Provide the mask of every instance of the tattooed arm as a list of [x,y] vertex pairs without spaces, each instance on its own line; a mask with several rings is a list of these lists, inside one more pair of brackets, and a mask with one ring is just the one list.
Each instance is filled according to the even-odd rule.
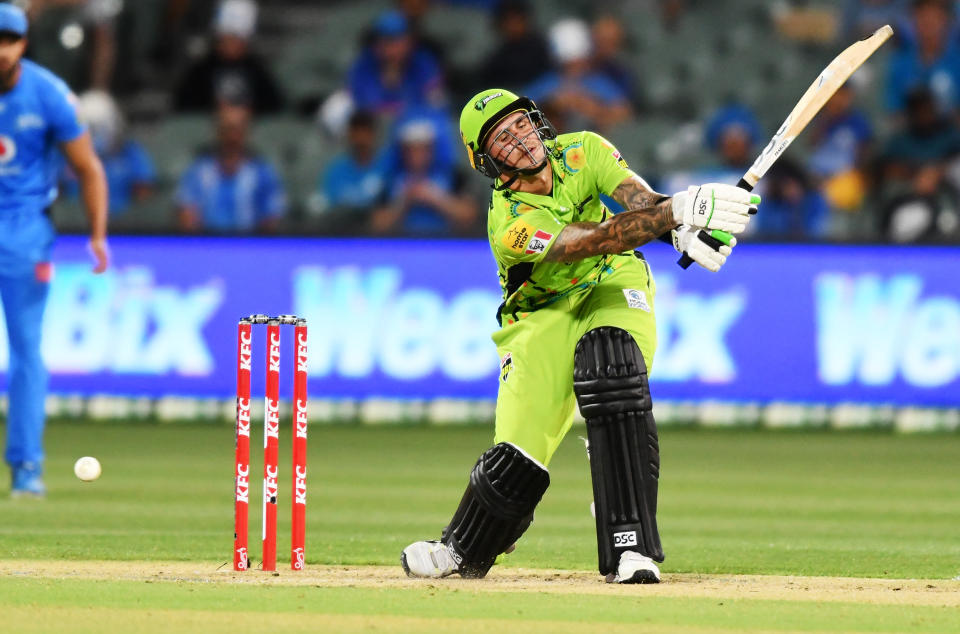
[[674,216],[671,197],[654,192],[640,177],[633,175],[624,180],[611,194],[613,198],[627,209],[600,223],[590,222],[577,222],[564,226],[543,258],[547,261],[573,262],[596,255],[621,253],[632,249],[658,238],[677,226]]

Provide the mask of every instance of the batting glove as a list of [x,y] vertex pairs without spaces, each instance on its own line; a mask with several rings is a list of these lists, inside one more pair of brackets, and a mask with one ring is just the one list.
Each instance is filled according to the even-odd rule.
[[704,268],[712,272],[719,271],[737,243],[737,239],[725,231],[715,230],[709,232],[693,227],[684,225],[671,232],[674,248],[679,252],[687,255],[695,262]]
[[728,185],[715,183],[698,186],[691,186],[684,192],[678,192],[673,196],[672,205],[674,219],[678,225],[687,225],[704,229],[716,229],[730,233],[740,233],[745,229],[750,219],[751,211],[761,201],[760,197],[740,188]]

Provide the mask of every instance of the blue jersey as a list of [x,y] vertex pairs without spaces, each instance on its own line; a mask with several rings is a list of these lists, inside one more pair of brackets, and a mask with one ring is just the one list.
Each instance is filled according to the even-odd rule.
[[[109,208],[111,215],[121,215],[129,210],[133,202],[134,187],[139,186],[150,186],[156,183],[156,171],[152,160],[143,146],[133,139],[124,142],[118,147],[105,152],[98,151],[98,155],[103,165],[109,192]],[[72,170],[66,167],[61,176],[61,194],[76,199],[80,192],[79,182]]]
[[222,232],[252,232],[262,220],[283,215],[286,208],[286,198],[281,181],[271,164],[265,160],[255,156],[248,157],[233,174],[224,173],[214,155],[206,154],[199,157],[190,165],[181,178],[176,201],[181,205],[194,208],[198,211],[205,229]]
[[57,180],[61,160],[57,145],[78,138],[85,130],[79,121],[74,104],[75,98],[63,81],[44,68],[28,60],[22,60],[19,80],[12,90],[0,94],[0,215],[19,210],[34,211],[39,214],[55,200],[57,193]]
[[361,165],[349,154],[342,154],[334,159],[325,171],[321,180],[320,188],[328,206],[334,209],[352,208],[357,209],[366,209],[375,205],[382,196],[387,176],[383,157],[375,157],[369,164]]

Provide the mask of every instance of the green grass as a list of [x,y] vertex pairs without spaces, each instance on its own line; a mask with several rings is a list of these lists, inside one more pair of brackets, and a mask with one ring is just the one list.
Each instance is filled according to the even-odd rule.
[[846,632],[948,632],[960,627],[960,616],[955,608],[918,606],[862,605],[841,602],[812,605],[785,601],[763,601],[746,599],[706,600],[700,598],[596,596],[556,595],[522,595],[500,592],[474,593],[468,591],[445,597],[434,588],[411,590],[356,588],[297,589],[285,592],[254,587],[216,585],[140,584],[133,586],[123,582],[66,580],[28,581],[8,588],[0,603],[28,607],[36,614],[49,607],[79,608],[75,618],[91,617],[81,610],[92,604],[112,610],[112,616],[139,606],[150,606],[151,611],[249,613],[248,629],[267,613],[293,616],[306,626],[314,615],[352,616],[360,613],[380,617],[380,630],[395,631],[390,625],[390,618],[431,616],[445,625],[444,630],[477,631],[470,625],[493,620],[512,622],[514,629],[525,622],[540,624],[571,624],[594,632],[629,623],[660,629],[698,627],[708,631],[737,631],[754,630]]
[[[951,578],[960,574],[960,478],[960,436],[901,436],[878,433],[793,433],[669,430],[663,433],[660,520],[668,571],[924,578]],[[66,425],[52,425],[47,434],[49,499],[39,504],[0,498],[0,551],[6,558],[228,560],[232,545],[232,431],[228,426]],[[309,441],[308,563],[351,564],[395,564],[402,547],[413,540],[437,536],[457,504],[473,462],[490,441],[488,428],[426,428],[315,427]],[[589,570],[595,568],[595,545],[588,466],[575,428],[551,464],[552,482],[531,529],[509,561],[515,565]],[[101,459],[105,475],[95,483],[82,483],[71,474],[74,458],[90,454]],[[289,458],[281,459],[280,554],[288,543]],[[251,479],[251,556],[258,556],[260,481]],[[262,452],[254,441],[254,474]],[[287,449],[288,434],[282,434],[282,448]]]
[[[960,575],[960,478],[960,436],[872,433],[719,431],[670,429],[661,434],[662,468],[659,517],[668,573],[739,573],[934,579],[951,579]],[[240,631],[261,611],[269,611],[291,632],[308,623],[318,630],[453,631],[504,631],[503,619],[550,623],[554,631],[617,630],[616,624],[644,623],[655,631],[959,631],[956,607],[764,600],[732,595],[728,601],[701,597],[645,597],[643,591],[612,596],[483,592],[431,583],[424,588],[274,587],[108,580],[0,578],[0,608],[24,631],[55,631],[65,621],[72,631],[92,631],[105,622],[110,630],[165,631],[174,624],[183,630]],[[0,498],[0,560],[173,560],[218,565],[229,560],[232,544],[233,431],[229,426],[60,424],[51,425],[47,433],[49,499],[41,502]],[[389,428],[316,426],[309,439],[307,564],[397,564],[400,550],[412,540],[436,537],[456,506],[474,460],[490,443],[491,428]],[[531,529],[503,566],[595,571],[596,553],[588,466],[576,427],[551,463],[552,482]],[[289,454],[281,454],[280,559],[282,568],[289,544]],[[104,471],[100,481],[83,484],[72,475],[73,461],[84,454],[100,458]],[[259,478],[251,488],[251,557],[259,558]],[[261,452],[253,442],[253,473],[258,473]],[[281,448],[289,452],[289,429],[281,429]]]

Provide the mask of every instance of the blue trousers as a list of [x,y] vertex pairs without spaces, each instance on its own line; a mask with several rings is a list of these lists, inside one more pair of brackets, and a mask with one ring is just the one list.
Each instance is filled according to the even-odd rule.
[[49,289],[49,261],[54,235],[52,225],[47,217],[36,213],[18,213],[14,214],[0,214],[0,294],[8,335],[9,349],[7,437],[5,459],[11,466],[26,462],[40,463],[44,457],[42,440],[45,420],[44,407],[48,379],[41,355],[41,335],[43,316]]

